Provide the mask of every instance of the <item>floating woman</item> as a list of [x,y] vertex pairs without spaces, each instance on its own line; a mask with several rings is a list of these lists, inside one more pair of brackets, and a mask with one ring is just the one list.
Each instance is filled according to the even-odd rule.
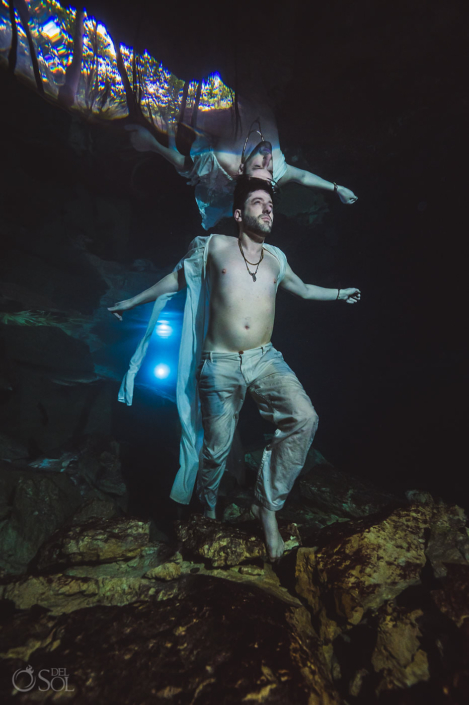
[[[233,194],[237,177],[241,174],[269,180],[276,186],[282,187],[289,183],[296,183],[307,187],[336,193],[343,204],[353,204],[357,199],[356,195],[348,188],[326,180],[310,172],[288,164],[280,148],[278,131],[272,111],[266,106],[240,96],[238,102],[241,126],[250,126],[247,137],[235,128],[234,105],[229,108],[201,112],[197,120],[197,129],[190,128],[179,119],[177,131],[183,130],[192,142],[188,150],[187,140],[180,152],[177,148],[177,132],[165,147],[149,131],[140,125],[127,125],[126,129],[130,131],[132,144],[136,151],[157,153],[167,159],[195,190],[195,196],[202,218],[202,226],[208,230],[217,224],[219,220],[232,215]],[[248,153],[247,147],[252,133],[260,135],[261,141]]]
[[[81,10],[62,7],[51,0],[45,0],[33,10],[22,0],[18,0],[19,14],[0,4],[0,59],[7,62],[11,73],[20,72],[32,81],[41,95],[85,116],[89,120],[121,122],[131,133],[131,142],[136,150],[157,153],[166,158],[194,188],[204,229],[211,229],[222,217],[231,217],[233,192],[237,175],[241,173],[267,179],[281,187],[291,182],[315,189],[334,192],[344,204],[352,204],[358,199],[351,190],[287,163],[281,150],[275,116],[262,95],[262,85],[253,80],[249,86],[243,79],[243,90],[237,95],[223,83],[218,73],[203,81],[181,81],[147,52],[140,54],[111,38],[104,25]],[[248,145],[250,136],[258,132],[263,141],[253,149]]]

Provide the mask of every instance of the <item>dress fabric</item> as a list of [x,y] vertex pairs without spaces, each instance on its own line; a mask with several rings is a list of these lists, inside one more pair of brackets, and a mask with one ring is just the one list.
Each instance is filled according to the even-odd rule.
[[275,435],[264,450],[255,487],[255,497],[259,505],[276,512],[281,509],[295,481],[303,467],[318,425],[318,418],[310,400],[295,374],[284,360],[282,354],[270,344],[238,353],[214,352],[204,352],[197,373],[204,431],[204,438],[197,484],[197,492],[201,502],[206,509],[214,510],[217,504],[218,490],[225,469],[240,411],[248,391],[257,405],[261,416],[276,426]]
[[[188,252],[179,262],[173,271],[177,271],[183,268],[187,287],[178,364],[178,375],[176,391],[176,402],[181,424],[180,465],[170,495],[172,499],[182,504],[189,504],[193,491],[199,466],[199,457],[203,440],[203,430],[196,376],[208,325],[210,293],[206,266],[210,240],[214,235],[196,237],[190,244]],[[150,340],[159,317],[167,302],[177,294],[171,292],[156,299],[146,331],[130,361],[129,368],[123,379],[118,395],[118,401],[132,405],[135,378],[146,354]],[[277,289],[285,274],[287,263],[285,254],[278,248],[268,244],[264,244],[265,249],[278,259],[280,270],[277,279]]]
[[[214,226],[223,218],[232,216],[233,197],[236,180],[225,171],[218,161],[212,145],[209,139],[203,135],[196,140],[192,146],[190,155],[193,162],[192,168],[179,172],[183,177],[188,179],[188,184],[195,187],[195,197],[202,219],[202,226],[207,230]],[[277,183],[286,172],[287,166],[284,156],[280,149],[274,149],[273,168],[273,179]]]

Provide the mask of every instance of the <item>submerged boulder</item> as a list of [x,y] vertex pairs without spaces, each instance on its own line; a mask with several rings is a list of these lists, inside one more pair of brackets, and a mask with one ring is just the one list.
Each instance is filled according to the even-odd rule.
[[[152,600],[119,607],[98,607],[83,609],[54,619],[49,615],[39,616],[33,625],[24,612],[10,619],[0,638],[0,651],[7,667],[13,672],[29,664],[35,671],[60,666],[68,671],[71,694],[81,702],[109,701],[128,705],[148,700],[183,704],[194,702],[212,705],[246,702],[266,702],[284,705],[340,705],[342,700],[335,690],[304,607],[292,607],[260,590],[207,576],[186,576],[177,596],[162,602]],[[35,640],[29,639],[34,629]]]
[[65,528],[57,532],[43,545],[38,554],[36,565],[39,571],[53,567],[100,563],[111,563],[117,561],[127,561],[141,554],[149,544],[149,538],[150,530],[149,523],[126,517],[118,517],[105,520],[93,518],[84,523]]
[[[207,561],[214,567],[233,566],[247,560],[266,557],[266,549],[260,528],[252,522],[244,527],[222,524],[218,521],[193,514],[189,521],[177,523],[176,531],[179,539],[183,544],[184,549],[188,554]],[[296,525],[289,524],[283,527],[280,523],[279,529],[287,549],[300,545],[300,538]]]
[[442,613],[448,617],[459,627],[469,627],[469,565],[449,564],[446,566],[447,572],[446,579],[441,589],[432,591],[431,593],[433,600]]
[[0,566],[6,573],[15,574],[22,573],[36,554],[39,548],[52,533],[77,511],[83,500],[79,490],[70,477],[62,473],[50,473],[40,472],[30,469],[17,468],[10,463],[0,462]]
[[418,608],[411,610],[397,606],[390,600],[380,611],[378,619],[376,643],[371,660],[374,669],[379,675],[379,682],[375,692],[378,694],[383,691],[409,687],[417,683],[430,680],[430,671],[428,655],[421,647],[422,635],[418,622],[424,611]]
[[157,585],[150,578],[157,577],[150,572],[169,558],[173,552],[167,544],[150,540],[150,523],[127,517],[114,517],[109,519],[93,518],[83,523],[64,526],[53,534],[42,546],[36,558],[33,573],[19,578],[5,579],[0,589],[0,598],[10,600],[18,609],[28,609],[35,605],[45,607],[55,614],[70,612],[89,606],[103,604],[121,605],[158,595],[158,599],[164,599],[178,591]]
[[407,588],[420,582],[420,574],[427,560],[426,545],[429,536],[447,526],[452,516],[463,514],[459,508],[425,504],[417,504],[395,509],[390,508],[368,517],[330,526],[320,532],[316,539],[317,546],[299,549],[296,568],[297,592],[308,601],[315,611],[319,611],[323,602],[334,605],[334,619],[357,625],[367,610],[376,610],[386,601],[394,598]]
[[85,438],[75,450],[57,450],[51,458],[42,456],[35,460],[23,459],[10,462],[0,461],[0,568],[8,574],[23,574],[40,548],[58,528],[66,524],[78,524],[90,518],[108,518],[124,513],[128,500],[126,486],[123,481],[119,456],[119,446],[111,437],[96,435]]
[[397,502],[397,498],[374,487],[369,483],[365,483],[353,476],[328,465],[320,464],[299,477],[299,488],[302,499],[309,507],[328,513],[338,518],[346,519],[365,516],[375,513],[384,507]]

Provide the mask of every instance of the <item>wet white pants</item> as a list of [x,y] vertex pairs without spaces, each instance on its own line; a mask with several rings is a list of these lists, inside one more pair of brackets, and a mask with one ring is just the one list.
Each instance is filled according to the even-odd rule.
[[255,488],[255,498],[259,505],[274,511],[280,510],[304,464],[318,425],[318,417],[307,394],[294,373],[285,362],[282,355],[270,344],[239,353],[203,352],[197,374],[204,432],[204,439],[198,476],[197,487],[198,496],[205,508],[215,509],[219,485],[224,472],[239,414],[248,390],[255,401],[263,418],[272,422],[276,427],[275,435],[264,451]]

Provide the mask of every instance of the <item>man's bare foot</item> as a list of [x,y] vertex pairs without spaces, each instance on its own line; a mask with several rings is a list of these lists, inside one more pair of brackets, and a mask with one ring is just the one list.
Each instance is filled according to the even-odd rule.
[[276,561],[283,555],[285,548],[284,542],[279,532],[276,517],[276,512],[264,508],[254,503],[251,506],[251,513],[259,520],[263,527],[268,555],[271,561]]
[[206,509],[208,508],[204,509],[204,516],[205,518],[216,519],[216,513],[215,509]]

